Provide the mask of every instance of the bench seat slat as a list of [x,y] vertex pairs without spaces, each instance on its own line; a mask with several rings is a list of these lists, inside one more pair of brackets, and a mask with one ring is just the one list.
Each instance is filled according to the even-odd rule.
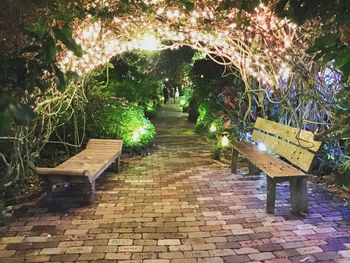
[[72,176],[84,176],[84,172],[87,172],[83,169],[79,168],[61,169],[56,167],[54,168],[36,167],[35,170],[36,174],[41,175],[66,175],[68,174]]
[[87,148],[54,168],[47,168],[39,167],[35,169],[36,173],[43,175],[46,173],[48,175],[62,175],[83,176],[85,171],[91,179],[99,176],[101,170],[103,171],[113,162],[120,156],[122,148],[122,141],[118,140],[113,140],[91,139],[88,144],[92,147]]
[[274,157],[268,153],[260,151],[253,145],[249,143],[243,142],[237,142],[233,144],[233,148],[241,154],[245,156],[252,164],[261,170],[269,176],[273,178],[284,177],[295,177],[306,176],[306,174],[292,166],[279,159]]

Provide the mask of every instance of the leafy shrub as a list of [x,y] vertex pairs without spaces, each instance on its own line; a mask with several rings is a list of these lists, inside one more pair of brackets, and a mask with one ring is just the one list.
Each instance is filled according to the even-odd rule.
[[123,140],[125,146],[135,148],[147,145],[155,135],[154,126],[144,115],[144,113],[141,107],[128,103],[125,99],[119,98],[107,98],[104,96],[97,96],[93,97],[90,97],[89,104],[90,105],[87,112],[87,125],[86,129],[88,137],[107,138],[119,139]]

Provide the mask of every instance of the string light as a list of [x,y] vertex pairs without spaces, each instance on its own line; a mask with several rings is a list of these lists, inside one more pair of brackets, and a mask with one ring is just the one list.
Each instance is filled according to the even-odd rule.
[[212,124],[209,129],[211,133],[212,132],[213,133],[217,131],[217,127],[213,124]]
[[257,147],[259,148],[257,149],[264,152],[267,151],[267,147],[263,142],[259,142]]
[[[301,50],[293,47],[300,45],[297,40],[298,26],[286,19],[278,19],[266,5],[261,4],[251,12],[242,12],[241,14],[248,23],[242,23],[238,16],[239,10],[234,8],[228,11],[224,16],[220,13],[214,13],[213,9],[209,6],[196,5],[195,10],[189,12],[174,5],[170,6],[163,0],[143,0],[150,10],[154,10],[154,15],[146,16],[138,9],[132,9],[133,14],[127,13],[109,20],[96,20],[89,15],[83,20],[76,20],[73,24],[73,36],[82,47],[84,54],[81,58],[75,57],[72,52],[63,49],[58,58],[60,66],[65,70],[72,70],[81,75],[87,74],[95,68],[106,63],[113,57],[119,54],[136,50],[160,50],[168,48],[176,49],[182,46],[190,46],[194,49],[200,50],[213,57],[226,57],[228,62],[224,65],[238,68],[243,76],[255,78],[261,86],[279,88],[281,81],[286,81],[291,77],[293,67],[289,63],[293,62],[293,57],[301,56],[294,50]],[[118,6],[114,0],[94,0],[87,4],[86,9],[107,7],[111,11],[116,10]],[[211,20],[209,29],[207,20]],[[161,43],[170,43],[167,46]]]
[[229,146],[230,142],[228,137],[226,136],[228,135],[224,135],[221,140],[221,143],[222,147],[226,147]]

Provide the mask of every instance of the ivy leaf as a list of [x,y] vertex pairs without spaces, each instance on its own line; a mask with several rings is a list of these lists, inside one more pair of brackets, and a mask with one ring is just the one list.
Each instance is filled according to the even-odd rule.
[[57,78],[57,83],[58,89],[63,90],[65,87],[66,82],[65,79],[64,73],[56,66],[54,66],[56,78]]
[[323,54],[321,51],[321,53],[323,56],[323,62],[326,63],[331,61],[334,60],[335,56],[334,52],[330,52]]
[[192,11],[195,7],[194,2],[190,0],[181,0],[180,2],[184,7],[186,11]]
[[70,50],[78,57],[80,57],[83,55],[83,51],[80,45],[78,45],[75,41],[72,36],[72,33],[69,27],[68,28],[68,24],[67,23],[64,27],[60,28],[57,26],[53,27],[53,31],[57,39],[58,39]]
[[350,61],[350,48],[345,47],[343,48],[337,52],[336,53],[335,62],[337,67],[341,68],[342,67]]
[[35,81],[40,90],[41,90],[43,91],[48,89],[50,85],[47,82],[40,79],[36,79],[36,81]]
[[22,124],[26,124],[35,118],[35,114],[32,109],[32,108],[27,105],[18,103],[12,103],[8,105],[9,112],[17,124],[22,125]]
[[56,59],[57,50],[56,45],[54,40],[50,35],[45,42],[43,44],[43,50],[44,60],[45,60],[50,64],[54,63]]
[[27,25],[26,24],[23,28],[24,33],[25,33],[31,36],[38,38],[42,40],[45,36],[47,32],[47,22],[45,18],[41,17],[38,22]]
[[347,63],[343,65],[340,69],[343,73],[345,80],[345,81],[350,82],[350,61],[347,62]]
[[341,132],[341,135],[342,139],[350,139],[350,127],[348,126],[344,128],[343,128]]
[[325,35],[316,39],[314,45],[315,48],[317,48],[321,49],[325,47],[332,47],[336,45],[339,38],[339,34],[335,34],[329,33]]
[[8,109],[7,108],[5,109],[0,111],[0,134],[5,134],[11,127],[12,122],[12,118],[10,114]]

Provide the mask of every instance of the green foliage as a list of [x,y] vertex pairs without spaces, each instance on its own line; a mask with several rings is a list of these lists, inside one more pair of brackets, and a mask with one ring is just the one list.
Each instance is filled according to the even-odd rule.
[[0,46],[3,47],[0,56],[0,132],[4,133],[10,129],[12,120],[20,125],[27,124],[34,119],[35,115],[31,104],[35,101],[33,100],[24,103],[23,99],[26,92],[32,93],[36,89],[44,91],[56,84],[58,88],[62,89],[66,86],[65,77],[63,73],[56,64],[57,47],[54,37],[60,41],[77,56],[82,56],[82,49],[74,40],[68,24],[61,28],[56,25],[53,29],[55,36],[51,35],[51,30],[48,25],[46,18],[41,18],[36,22],[22,26],[22,33],[30,40],[17,54],[10,51],[5,42],[0,42]]
[[46,18],[41,17],[37,22],[23,26],[23,31],[29,35],[30,35],[35,38],[42,40],[43,40],[45,36],[47,33],[48,26]]
[[72,32],[68,24],[65,24],[63,27],[55,26],[52,28],[56,38],[59,40],[70,50],[77,56],[80,57],[84,54],[83,53],[81,46],[76,43],[72,36]]
[[129,103],[125,100],[116,98],[114,99],[109,98],[97,94],[91,95],[90,93],[89,106],[87,114],[87,126],[86,128],[88,137],[95,138],[110,138],[123,140],[125,146],[134,148],[146,146],[155,135],[154,127],[150,121],[145,118],[143,110],[141,108]]
[[[108,138],[123,139],[125,147],[132,148],[139,148],[148,145],[155,134],[154,127],[152,123],[145,117],[145,113],[149,116],[154,114],[159,102],[157,94],[159,91],[159,84],[157,80],[149,77],[136,69],[129,68],[124,72],[126,76],[121,76],[115,72],[113,68],[105,72],[95,73],[95,77],[89,81],[87,117],[87,126],[86,128],[88,137],[101,138]],[[102,79],[108,76],[107,82]]]
[[344,156],[344,160],[341,166],[339,173],[336,178],[336,182],[340,185],[344,185],[348,187],[350,186],[350,156]]

